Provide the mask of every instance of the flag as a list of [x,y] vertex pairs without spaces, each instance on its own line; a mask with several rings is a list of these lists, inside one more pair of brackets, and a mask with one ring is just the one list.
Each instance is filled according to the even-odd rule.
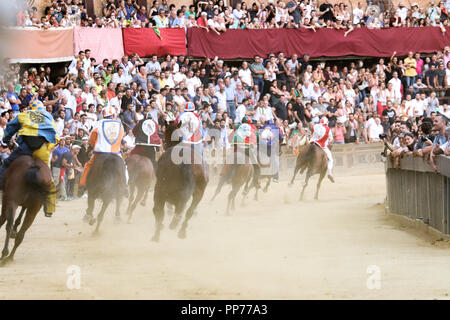
[[159,38],[161,41],[162,39],[162,35],[161,37],[160,31],[158,27],[154,27],[153,29],[156,34]]

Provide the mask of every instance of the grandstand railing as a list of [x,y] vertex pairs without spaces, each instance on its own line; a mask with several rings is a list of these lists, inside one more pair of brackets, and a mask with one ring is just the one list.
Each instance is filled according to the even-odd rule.
[[395,165],[388,159],[385,164],[387,187],[387,208],[389,213],[400,215],[415,221],[420,221],[432,228],[444,234],[450,234],[450,227],[449,223],[450,213],[450,157],[441,155],[436,157],[436,162],[439,173],[435,173],[430,165],[426,161],[421,158],[410,156],[406,156],[401,159],[399,168],[395,168]]

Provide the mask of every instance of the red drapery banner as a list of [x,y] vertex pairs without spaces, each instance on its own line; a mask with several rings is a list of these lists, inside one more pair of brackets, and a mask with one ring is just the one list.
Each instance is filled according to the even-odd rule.
[[344,37],[345,30],[321,29],[314,31],[307,29],[275,29],[253,30],[228,30],[220,35],[197,28],[189,28],[187,34],[189,55],[196,57],[213,57],[217,56],[223,59],[252,58],[257,54],[264,57],[271,53],[282,52],[289,56],[295,53],[301,55],[308,52],[312,57],[337,57],[350,55],[380,57],[391,56],[393,52],[397,50],[397,55],[407,55],[408,51],[427,53],[442,50],[446,45],[450,45],[450,27],[443,35],[439,27],[419,27],[417,28],[400,28],[378,29],[358,28]]
[[175,29],[163,28],[159,29],[161,37],[161,39],[159,38],[154,30],[150,28],[126,28],[122,29],[123,35],[123,39],[124,51],[127,56],[133,53],[137,53],[141,57],[148,57],[155,53],[159,56],[163,56],[167,54],[174,55],[186,55],[186,37],[184,29]]
[[50,63],[68,61],[73,60],[73,28],[62,28],[43,30],[37,30],[33,28],[9,28],[1,30],[5,36],[1,45],[1,49],[5,57],[10,58],[11,62],[28,63]]

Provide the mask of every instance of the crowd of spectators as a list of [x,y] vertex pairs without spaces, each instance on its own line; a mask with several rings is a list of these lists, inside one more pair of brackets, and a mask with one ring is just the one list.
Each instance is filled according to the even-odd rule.
[[[98,62],[90,56],[90,50],[80,51],[67,68],[65,75],[57,76],[49,65],[23,70],[20,65],[12,64],[0,72],[0,131],[4,130],[8,121],[29,105],[29,101],[36,96],[54,116],[58,133],[63,139],[54,152],[53,163],[54,175],[57,180],[61,168],[68,168],[62,182],[67,190],[62,197],[73,196],[73,184],[89,157],[88,135],[98,120],[102,118],[102,109],[106,106],[113,106],[125,126],[124,152],[134,147],[134,138],[130,129],[149,112],[159,123],[162,131],[165,121],[174,120],[187,102],[193,102],[202,121],[202,133],[206,150],[229,149],[234,127],[247,115],[258,128],[267,123],[278,125],[283,135],[283,144],[293,153],[297,153],[300,146],[307,143],[311,127],[327,116],[336,144],[388,141],[392,155],[399,156],[412,151],[410,136],[414,143],[415,154],[433,158],[440,146],[447,155],[449,151],[445,129],[450,113],[448,98],[450,94],[450,47],[422,60],[420,53],[410,52],[407,57],[397,57],[395,51],[388,61],[381,59],[375,64],[366,64],[361,61],[351,61],[347,63],[313,62],[308,55],[285,57],[283,53],[270,54],[266,59],[256,56],[253,61],[235,62],[228,64],[218,58],[195,61],[183,56],[168,56],[160,58],[154,55],[146,62],[136,54],[111,61],[107,59]],[[211,129],[219,130],[221,139],[212,139]],[[5,158],[9,150],[0,150]]]
[[444,27],[448,25],[449,21],[450,0],[440,1],[431,0],[428,7],[424,8],[413,2],[408,8],[403,2],[399,2],[398,6],[385,8],[382,1],[374,1],[367,4],[360,2],[353,8],[351,1],[337,3],[333,5],[327,2],[320,2],[316,0],[284,1],[274,1],[262,2],[258,0],[248,7],[245,2],[238,2],[233,6],[227,5],[226,0],[217,0],[197,1],[191,6],[183,5],[179,7],[173,4],[168,4],[167,0],[154,0],[151,7],[139,6],[136,0],[104,0],[101,17],[89,16],[83,0],[52,0],[52,4],[46,8],[42,15],[35,7],[17,7],[17,24],[20,26],[44,28],[78,26],[103,28],[104,27],[134,27],[183,28],[198,27],[218,33],[224,32],[228,29],[302,28],[308,28],[314,30],[321,28],[345,29],[349,32],[358,27],[378,28],[431,26],[440,27],[445,32]]

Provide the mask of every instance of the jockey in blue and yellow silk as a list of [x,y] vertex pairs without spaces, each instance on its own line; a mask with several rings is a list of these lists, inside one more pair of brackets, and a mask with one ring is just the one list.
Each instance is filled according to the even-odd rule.
[[[18,146],[4,162],[0,170],[0,187],[2,187],[2,181],[4,173],[13,161],[23,155],[29,155],[39,159],[50,166],[51,151],[58,142],[59,138],[56,132],[56,126],[52,115],[46,111],[42,102],[38,100],[33,100],[30,105],[32,109],[20,113],[16,118],[9,122],[4,132],[4,136],[1,142],[2,147],[7,147],[13,136],[17,133],[18,135],[17,142]],[[55,206],[56,196],[54,183],[52,183],[51,191],[44,205],[44,209],[46,217],[51,217],[55,210]]]

